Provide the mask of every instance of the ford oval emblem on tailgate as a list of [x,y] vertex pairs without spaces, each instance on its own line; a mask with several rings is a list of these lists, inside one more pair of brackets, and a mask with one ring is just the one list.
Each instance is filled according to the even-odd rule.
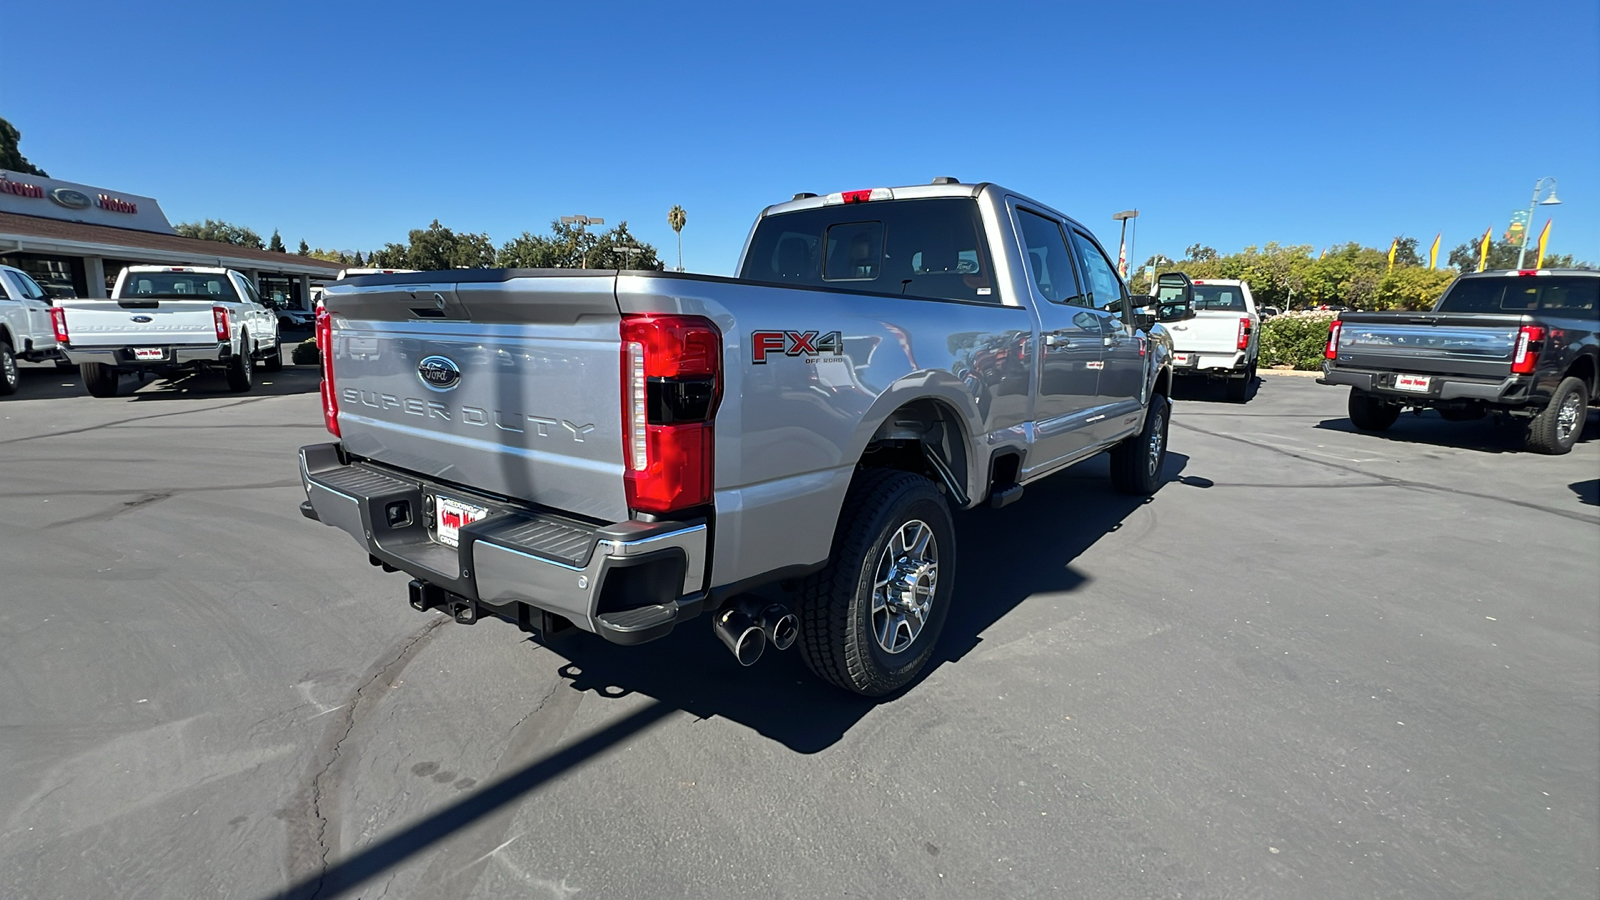
[[418,365],[417,372],[422,382],[431,389],[439,391],[447,391],[456,387],[462,376],[459,367],[451,359],[441,356],[435,355],[422,359]]
[[131,316],[131,321],[135,323],[149,323],[153,321],[152,317],[141,315]]

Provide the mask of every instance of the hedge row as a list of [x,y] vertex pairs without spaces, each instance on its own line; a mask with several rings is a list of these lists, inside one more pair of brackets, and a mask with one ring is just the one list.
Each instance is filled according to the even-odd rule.
[[1301,370],[1316,370],[1320,368],[1331,322],[1335,314],[1326,312],[1290,312],[1270,318],[1261,325],[1259,363],[1260,367],[1287,366]]
[[320,361],[320,356],[314,338],[310,338],[295,345],[291,357],[293,363],[303,365],[317,365]]

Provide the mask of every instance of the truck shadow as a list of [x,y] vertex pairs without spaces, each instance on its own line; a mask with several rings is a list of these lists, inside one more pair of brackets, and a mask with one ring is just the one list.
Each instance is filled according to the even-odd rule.
[[[1086,583],[1070,564],[1104,535],[1119,528],[1129,515],[1152,499],[1121,495],[1111,489],[1105,456],[1028,488],[1022,500],[1003,510],[979,509],[956,515],[958,570],[954,603],[931,661],[917,681],[883,701],[860,697],[822,683],[808,672],[797,651],[770,651],[751,667],[742,669],[712,633],[708,617],[692,621],[660,641],[636,647],[617,647],[586,633],[571,633],[550,643],[549,649],[568,660],[560,669],[570,688],[613,699],[639,694],[700,718],[721,717],[745,726],[799,753],[816,753],[834,744],[876,705],[916,689],[919,682],[946,664],[956,664],[983,643],[982,633],[1035,594],[1071,592]],[[1188,458],[1169,452],[1165,474],[1168,483],[1179,479]],[[762,597],[781,596],[775,588]]]
[[[1378,440],[1452,448],[1487,453],[1525,453],[1523,430],[1515,424],[1498,422],[1491,418],[1462,422],[1446,421],[1431,409],[1420,416],[1405,412],[1387,431],[1370,432],[1357,429],[1348,418],[1330,418],[1317,423],[1312,427],[1322,430],[1341,432]],[[1590,410],[1579,438],[1579,444],[1600,439],[1600,413]]]
[[[215,397],[236,397],[241,399],[318,392],[321,376],[319,367],[287,365],[278,372],[267,372],[257,367],[253,388],[248,393],[234,394],[229,391],[225,375],[220,372],[201,372],[184,374],[174,378],[156,378],[140,379],[133,376],[123,376],[119,398],[142,402]],[[87,395],[80,382],[78,392]]]
[[1574,482],[1568,486],[1573,491],[1580,503],[1593,506],[1600,506],[1600,479],[1592,479],[1585,481]]

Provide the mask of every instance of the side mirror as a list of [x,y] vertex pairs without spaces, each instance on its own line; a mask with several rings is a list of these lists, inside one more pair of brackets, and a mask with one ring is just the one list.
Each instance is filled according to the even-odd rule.
[[1157,283],[1155,320],[1159,322],[1173,322],[1194,318],[1192,281],[1183,272],[1169,272],[1158,276]]
[[1133,322],[1136,328],[1147,332],[1155,325],[1158,320],[1156,314],[1146,307],[1138,307],[1133,310]]

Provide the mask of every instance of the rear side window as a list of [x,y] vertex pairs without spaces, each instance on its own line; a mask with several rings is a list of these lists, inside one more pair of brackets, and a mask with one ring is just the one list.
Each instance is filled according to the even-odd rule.
[[999,303],[975,201],[958,197],[916,200],[895,200],[831,206],[765,217],[756,228],[740,277],[753,281],[802,286],[832,286],[908,297]]
[[1436,312],[1526,313],[1541,310],[1594,312],[1600,304],[1600,278],[1575,276],[1525,276],[1513,278],[1477,278],[1458,281],[1441,299],[1436,308]]

